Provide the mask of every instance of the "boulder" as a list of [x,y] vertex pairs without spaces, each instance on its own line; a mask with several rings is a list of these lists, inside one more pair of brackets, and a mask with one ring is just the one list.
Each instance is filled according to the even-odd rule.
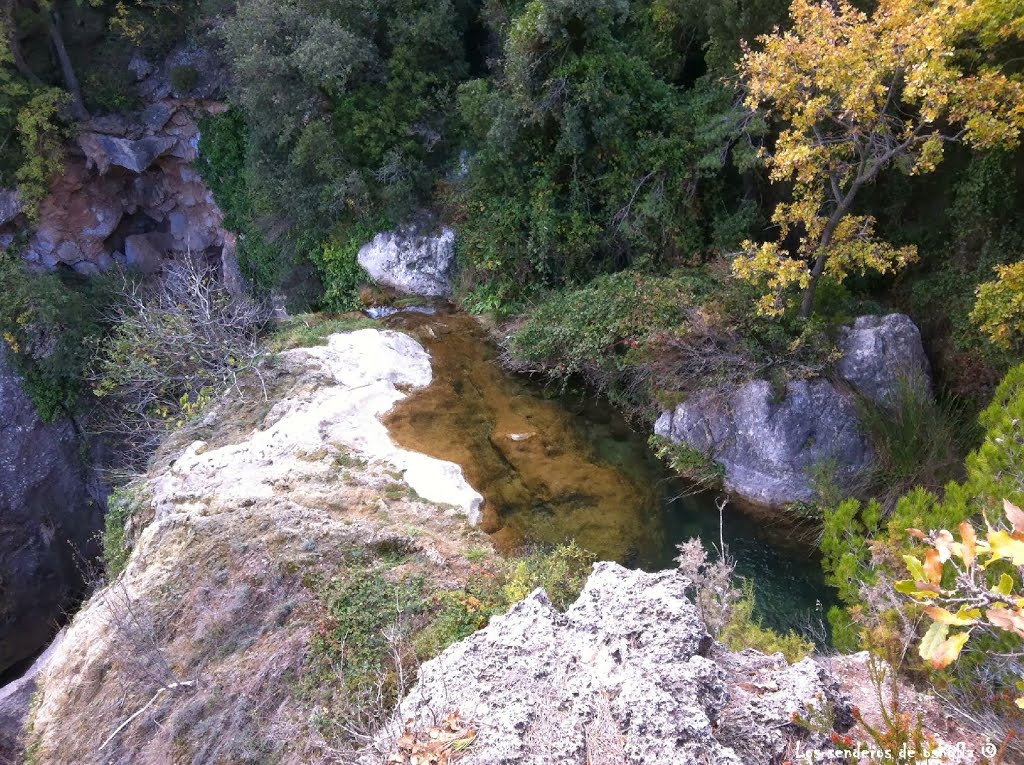
[[808,715],[811,709],[833,711],[846,728],[852,722],[835,682],[809,658],[789,667],[781,655],[770,657],[751,651],[736,655],[713,643],[687,591],[690,583],[675,570],[652,574],[599,562],[576,603],[564,615],[557,612],[541,589],[478,632],[421,666],[417,685],[400,704],[392,722],[365,757],[365,763],[383,761],[408,725],[414,733],[425,731],[456,710],[479,735],[460,760],[463,765],[510,765],[514,763],[580,763],[601,761],[640,765],[781,762],[797,742],[815,745],[825,743],[793,722],[793,714]]
[[170,237],[164,234],[156,233],[147,233],[129,236],[125,240],[124,252],[126,267],[144,274],[153,274],[161,270],[164,260],[170,248]]
[[403,293],[431,297],[449,298],[452,294],[452,280],[455,263],[455,232],[446,226],[437,234],[423,234],[418,227],[410,226],[395,231],[378,234],[372,241],[361,248],[358,254],[358,262],[374,281]]
[[856,391],[879,404],[884,404],[892,401],[904,379],[930,386],[930,366],[923,347],[919,329],[909,317],[903,314],[891,314],[883,316],[863,316],[856,319],[853,326],[841,329],[839,346],[842,354],[837,371]]
[[835,482],[842,486],[871,463],[871,448],[860,427],[857,408],[853,399],[841,392],[827,379],[790,382],[781,396],[768,381],[753,381],[731,391],[709,390],[692,396],[673,410],[665,411],[655,424],[655,434],[699,451],[723,466],[725,488],[746,500],[762,506],[777,507],[814,498],[811,473],[817,466],[832,463]]
[[79,144],[86,157],[88,166],[97,170],[100,175],[105,175],[111,167],[119,167],[135,173],[141,173],[148,169],[159,158],[175,146],[177,140],[170,136],[150,136],[136,140],[95,133],[84,133],[79,138]]
[[102,524],[100,507],[88,497],[85,471],[79,457],[79,444],[71,421],[42,422],[19,377],[0,351],[0,672],[31,656],[52,637],[54,628],[82,585],[82,563],[96,555],[96,535]]

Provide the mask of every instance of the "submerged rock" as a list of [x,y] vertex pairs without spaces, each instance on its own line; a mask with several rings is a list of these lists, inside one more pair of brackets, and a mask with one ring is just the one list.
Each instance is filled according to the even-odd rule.
[[83,565],[96,554],[96,535],[101,526],[100,506],[89,499],[84,468],[80,459],[79,443],[70,420],[44,424],[2,350],[0,350],[0,672],[31,656],[47,642],[81,585]]
[[539,763],[582,763],[594,761],[600,747],[608,761],[641,765],[778,762],[791,755],[796,742],[808,743],[813,735],[793,722],[793,714],[808,715],[811,708],[836,712],[836,720],[852,723],[834,680],[809,658],[789,667],[780,654],[769,658],[752,650],[736,655],[713,643],[687,591],[690,583],[675,570],[650,575],[607,562],[597,564],[579,599],[564,615],[557,612],[540,589],[483,629],[422,666],[417,684],[399,706],[392,723],[363,761],[377,762],[392,749],[410,719],[412,729],[428,729],[456,709],[479,734],[460,762],[466,765],[503,765]]
[[724,484],[726,489],[753,503],[773,507],[813,499],[812,473],[818,465],[832,466],[831,476],[841,485],[870,465],[871,449],[860,427],[856,403],[828,380],[792,381],[780,397],[768,381],[753,381],[731,392],[707,391],[693,396],[675,409],[662,414],[655,426],[655,433],[707,455],[724,468]]
[[372,241],[361,248],[358,254],[358,262],[374,281],[403,293],[431,297],[447,298],[452,296],[452,283],[455,261],[454,245],[455,235],[452,229],[445,227],[437,234],[424,234],[418,226],[408,226],[395,231],[378,234]]

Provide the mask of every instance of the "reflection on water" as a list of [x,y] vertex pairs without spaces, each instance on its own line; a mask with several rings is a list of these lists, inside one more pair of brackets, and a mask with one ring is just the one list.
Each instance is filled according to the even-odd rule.
[[[385,420],[394,438],[401,446],[461,464],[470,483],[485,496],[483,528],[505,552],[528,543],[557,543],[572,539],[601,557],[650,570],[672,567],[676,543],[698,535],[709,548],[718,543],[721,528],[713,494],[689,495],[652,455],[644,438],[633,431],[609,406],[598,401],[571,397],[547,398],[539,385],[504,372],[496,361],[497,352],[475,320],[462,314],[399,313],[386,320],[389,325],[410,332],[428,348],[433,358],[434,383],[401,401]],[[819,601],[827,608],[831,598],[809,544],[799,541],[794,530],[766,517],[729,506],[723,515],[722,534],[740,574],[754,580],[762,620],[776,627],[798,626],[814,615]]]

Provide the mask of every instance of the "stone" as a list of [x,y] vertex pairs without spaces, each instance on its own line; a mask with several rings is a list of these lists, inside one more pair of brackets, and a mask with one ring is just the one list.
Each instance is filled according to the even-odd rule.
[[617,751],[605,752],[607,760],[635,765],[776,762],[797,742],[821,745],[824,741],[792,722],[794,713],[806,715],[812,706],[836,710],[838,719],[847,720],[845,701],[828,675],[809,658],[789,667],[780,655],[769,657],[750,651],[734,655],[712,641],[688,592],[690,583],[676,570],[651,574],[626,569],[614,562],[597,563],[577,602],[564,614],[557,613],[543,590],[537,590],[502,616],[494,617],[486,628],[455,644],[421,667],[417,684],[400,704],[393,720],[364,755],[364,763],[379,762],[391,752],[410,719],[412,731],[424,731],[456,710],[479,735],[460,760],[465,765],[497,765],[588,762],[592,754],[587,744],[598,737]]
[[47,666],[61,644],[67,630],[61,630],[48,647],[22,676],[0,688],[0,763],[24,763],[24,753],[21,738],[23,724],[29,712],[32,700],[37,688],[37,679],[42,670]]
[[841,329],[839,346],[842,354],[837,371],[859,393],[879,404],[891,403],[904,379],[913,384],[931,385],[930,365],[924,350],[919,329],[908,316],[899,313],[882,316],[863,316],[856,319],[853,326]]
[[125,240],[125,263],[128,268],[144,274],[154,274],[161,270],[164,258],[168,255],[169,247],[169,237],[156,233],[148,233],[129,236]]
[[52,631],[82,585],[81,563],[97,554],[96,535],[102,524],[100,506],[90,499],[74,426],[67,418],[49,424],[42,421],[9,360],[0,351],[0,672],[31,656],[52,637]]
[[148,169],[157,159],[171,149],[176,144],[176,139],[169,136],[151,136],[137,140],[133,140],[95,133],[84,133],[78,139],[79,145],[85,154],[88,166],[96,169],[100,175],[105,175],[111,167],[118,167],[137,173],[141,173]]
[[861,429],[856,403],[826,379],[791,381],[781,397],[766,380],[753,381],[731,391],[710,390],[697,393],[674,409],[664,412],[655,424],[655,434],[705,454],[724,468],[724,485],[727,490],[754,504],[770,507],[779,507],[813,498],[812,471],[819,466],[832,464],[832,478],[841,486],[848,485],[853,477],[871,464],[872,452],[868,441]]
[[358,262],[374,281],[403,293],[431,297],[449,298],[452,294],[452,281],[455,263],[455,232],[446,226],[437,234],[423,234],[417,226],[408,226],[395,231],[378,234],[372,241],[361,248],[358,254]]

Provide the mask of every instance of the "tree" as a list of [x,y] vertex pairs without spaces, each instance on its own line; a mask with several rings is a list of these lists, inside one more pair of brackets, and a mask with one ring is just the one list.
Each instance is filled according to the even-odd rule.
[[896,247],[876,238],[874,217],[857,211],[855,204],[861,191],[892,166],[912,175],[931,172],[942,159],[945,144],[960,141],[979,148],[1016,146],[1024,123],[1024,84],[988,60],[985,52],[1005,39],[1021,34],[1019,19],[1011,12],[1012,0],[882,0],[871,17],[844,0],[818,3],[808,0],[795,0],[791,6],[792,30],[760,37],[761,50],[746,50],[739,68],[751,110],[765,107],[784,126],[767,161],[772,181],[793,184],[792,201],[777,205],[772,219],[780,231],[777,240],[761,243],[747,242],[733,264],[736,275],[767,287],[759,309],[771,315],[785,310],[785,292],[796,285],[803,290],[800,315],[805,318],[812,313],[815,288],[825,272],[840,282],[850,273],[872,270],[885,273],[901,269],[916,258],[915,247]]

